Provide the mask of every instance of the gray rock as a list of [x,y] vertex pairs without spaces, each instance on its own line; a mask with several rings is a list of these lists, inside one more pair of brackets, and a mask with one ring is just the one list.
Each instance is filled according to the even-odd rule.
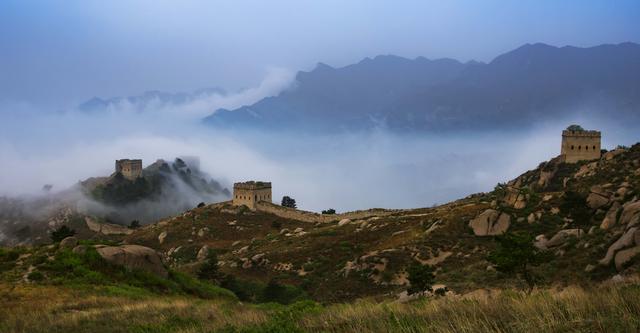
[[110,263],[123,266],[129,269],[137,269],[149,272],[158,276],[166,278],[168,273],[156,251],[150,248],[138,245],[123,245],[121,246],[96,246],[96,249],[103,259]]
[[64,249],[71,249],[77,246],[78,244],[78,240],[76,237],[70,236],[71,237],[67,237],[62,240],[59,245],[59,248]]
[[632,226],[638,223],[640,219],[640,200],[632,202],[623,205],[623,211],[620,217],[620,224],[630,226]]
[[633,245],[635,241],[635,235],[638,230],[635,226],[626,231],[616,242],[615,242],[609,247],[606,254],[604,258],[599,261],[599,264],[604,265],[609,265],[614,258],[616,252],[625,248]]
[[474,234],[477,236],[489,236],[502,234],[507,231],[510,225],[511,218],[510,215],[491,209],[487,209],[469,222],[469,226],[473,229]]
[[584,231],[580,229],[567,229],[558,231],[546,244],[546,247],[549,248],[556,247],[560,246],[564,244],[572,237],[580,238],[584,235]]
[[616,269],[620,271],[624,269],[625,265],[635,258],[639,253],[640,255],[640,246],[637,246],[623,250],[620,251],[616,253],[614,261]]
[[600,228],[605,230],[610,228],[615,225],[617,221],[617,217],[618,213],[621,208],[621,206],[619,202],[614,202],[610,208],[607,212],[600,226]]

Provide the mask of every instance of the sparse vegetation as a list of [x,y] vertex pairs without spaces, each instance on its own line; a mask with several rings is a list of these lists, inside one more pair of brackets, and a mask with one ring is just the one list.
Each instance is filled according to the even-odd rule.
[[336,210],[332,208],[326,210],[322,210],[322,214],[328,215],[335,214],[336,214]]

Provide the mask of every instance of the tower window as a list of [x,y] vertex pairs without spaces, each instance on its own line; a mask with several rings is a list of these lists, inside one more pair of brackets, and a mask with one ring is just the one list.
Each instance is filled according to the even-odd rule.
[[571,145],[571,150],[574,150],[574,145]]
[[593,149],[594,150],[596,150],[596,146],[594,144]]

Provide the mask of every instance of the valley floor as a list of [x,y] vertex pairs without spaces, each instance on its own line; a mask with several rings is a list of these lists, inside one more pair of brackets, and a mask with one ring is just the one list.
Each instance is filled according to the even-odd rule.
[[447,296],[435,299],[423,299],[407,303],[376,302],[363,299],[354,303],[322,306],[309,300],[286,306],[273,304],[251,305],[229,299],[205,300],[183,296],[164,296],[127,289],[102,287],[97,289],[19,285],[0,285],[0,332],[636,332],[640,330],[640,285],[605,287],[589,290],[569,287],[561,291],[541,290],[528,295],[513,291],[504,291],[491,297],[464,298]]

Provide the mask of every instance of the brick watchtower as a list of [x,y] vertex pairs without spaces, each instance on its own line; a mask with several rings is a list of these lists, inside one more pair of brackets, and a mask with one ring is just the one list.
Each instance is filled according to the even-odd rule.
[[261,201],[272,202],[272,187],[270,182],[253,181],[234,183],[233,204],[238,206],[245,205],[254,211],[256,208],[256,203]]
[[599,159],[601,155],[601,132],[592,130],[585,130],[581,127],[577,125],[572,125],[562,132],[562,138],[561,155],[564,162],[569,163],[573,163],[584,160],[592,160]]

